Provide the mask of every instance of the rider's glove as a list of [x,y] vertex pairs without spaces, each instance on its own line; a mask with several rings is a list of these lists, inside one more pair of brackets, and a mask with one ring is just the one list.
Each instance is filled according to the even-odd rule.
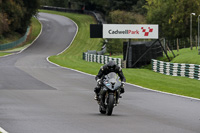
[[98,79],[97,82],[100,86],[101,84],[101,79]]
[[125,82],[122,81],[121,84],[122,88],[123,86],[124,88]]

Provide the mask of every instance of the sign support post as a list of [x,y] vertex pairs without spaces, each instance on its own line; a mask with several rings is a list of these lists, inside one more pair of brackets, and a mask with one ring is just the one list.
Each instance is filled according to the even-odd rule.
[[129,48],[131,44],[131,40],[130,38],[126,49],[126,55],[125,60],[127,61],[128,56]]

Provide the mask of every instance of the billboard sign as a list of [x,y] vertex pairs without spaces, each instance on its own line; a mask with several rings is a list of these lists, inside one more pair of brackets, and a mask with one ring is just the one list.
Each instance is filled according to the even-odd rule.
[[103,38],[119,38],[136,39],[158,39],[159,37],[159,30],[158,25],[144,24],[103,24]]

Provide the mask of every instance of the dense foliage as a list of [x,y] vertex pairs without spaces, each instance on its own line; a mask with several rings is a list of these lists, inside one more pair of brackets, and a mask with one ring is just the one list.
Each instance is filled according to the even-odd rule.
[[182,38],[184,38],[189,37],[190,33],[190,14],[192,13],[196,13],[196,16],[192,16],[193,22],[192,20],[193,35],[197,34],[197,18],[199,14],[200,16],[200,0],[147,0],[145,7],[147,10],[147,18],[146,16],[148,23],[150,23],[159,24],[160,32],[160,37],[165,37],[169,39]]
[[98,11],[102,12],[109,23],[134,23],[147,23],[154,24],[159,24],[160,30],[160,37],[164,37],[169,39],[182,38],[189,37],[190,32],[190,14],[194,12],[197,16],[193,16],[193,30],[194,35],[197,34],[197,22],[197,18],[200,13],[200,0],[41,0],[43,4],[49,5],[66,7],[75,8],[80,9],[84,6],[86,10],[91,10]]
[[36,14],[38,7],[39,9],[40,3],[39,5],[39,0],[28,0],[30,1],[24,0],[0,0],[0,37],[5,36],[8,34],[10,34],[13,32],[17,32],[21,34],[23,34],[26,30],[30,23],[31,19],[31,17],[35,14]]
[[145,9],[140,8],[145,4],[145,0],[40,0],[42,5],[58,6],[61,7],[71,8],[82,9],[83,5],[86,10],[90,10],[99,11],[103,13],[108,15],[110,11],[118,10],[131,11],[135,11],[140,12],[143,14],[145,13]]

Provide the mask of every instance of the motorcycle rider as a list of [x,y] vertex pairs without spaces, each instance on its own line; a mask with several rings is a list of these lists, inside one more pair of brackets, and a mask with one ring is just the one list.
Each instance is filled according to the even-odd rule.
[[118,74],[120,78],[122,84],[120,92],[121,94],[125,92],[124,87],[124,83],[125,85],[126,80],[123,74],[122,69],[122,68],[115,63],[116,62],[112,60],[108,62],[108,63],[101,67],[98,73],[95,78],[95,79],[97,82],[97,87],[94,88],[95,95],[94,99],[96,100],[98,99],[98,95],[100,91],[102,83],[102,79],[103,77],[111,72],[114,72]]

